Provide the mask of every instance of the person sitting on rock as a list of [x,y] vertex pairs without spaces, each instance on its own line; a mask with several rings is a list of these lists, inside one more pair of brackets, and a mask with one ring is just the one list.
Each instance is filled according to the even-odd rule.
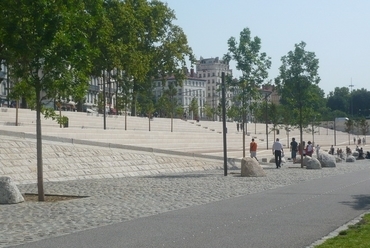
[[369,159],[370,159],[370,152],[368,151],[367,150],[366,157],[364,158]]
[[346,150],[346,155],[348,156],[352,154],[351,150],[347,145]]
[[364,155],[362,147],[359,149],[359,152],[358,159],[364,159],[363,155]]

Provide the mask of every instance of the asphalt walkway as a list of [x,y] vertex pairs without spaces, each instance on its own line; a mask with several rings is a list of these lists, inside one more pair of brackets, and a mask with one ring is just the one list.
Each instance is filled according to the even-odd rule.
[[[325,168],[321,170],[308,170],[286,165],[281,169],[265,169],[268,174],[267,178],[245,178],[232,174],[227,177],[222,176],[220,171],[197,172],[185,174],[172,174],[150,177],[132,178],[127,184],[133,183],[136,192],[128,186],[128,190],[134,195],[130,198],[129,194],[119,195],[113,185],[125,191],[123,183],[124,179],[115,179],[122,184],[115,184],[105,179],[112,203],[105,198],[99,199],[99,195],[90,198],[92,206],[78,213],[70,208],[74,205],[79,209],[77,201],[46,206],[54,208],[56,213],[42,212],[45,202],[32,207],[40,208],[36,215],[40,220],[45,229],[50,228],[51,222],[55,225],[51,229],[58,229],[58,215],[67,219],[67,228],[60,222],[65,235],[56,232],[39,236],[43,240],[14,247],[113,247],[258,247],[306,247],[330,233],[334,230],[370,210],[370,196],[368,192],[370,185],[369,162],[365,160],[351,164],[338,164],[338,168]],[[143,213],[125,220],[120,216],[121,212],[130,209],[135,213],[136,209],[147,208]],[[101,212],[98,218],[117,217],[116,221],[95,224],[92,210]],[[91,226],[87,225],[84,230],[78,230],[79,219],[85,219],[89,223],[89,216]],[[104,187],[102,182],[89,181],[90,188]],[[69,181],[69,187],[78,186]],[[40,217],[41,212],[46,216]],[[125,205],[132,203],[131,207]],[[66,185],[65,181],[60,185]]]

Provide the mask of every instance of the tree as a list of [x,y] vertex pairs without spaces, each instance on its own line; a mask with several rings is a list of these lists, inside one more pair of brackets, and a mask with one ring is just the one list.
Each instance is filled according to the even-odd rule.
[[149,87],[139,95],[140,104],[142,112],[148,117],[149,131],[151,131],[151,127],[150,124],[155,110],[154,101],[154,97],[152,89],[152,87]]
[[351,94],[351,102],[352,104],[351,108],[351,112],[352,114],[352,111],[354,116],[363,117],[370,116],[370,107],[369,109],[370,103],[370,92],[363,88],[362,89],[358,89],[353,91]]
[[204,107],[204,112],[208,120],[212,118],[213,114],[212,107],[208,104],[210,103],[205,102]]
[[360,132],[362,135],[366,136],[367,132],[368,134],[369,128],[369,124],[365,118],[363,116],[360,120],[359,118],[358,124]]
[[327,98],[327,107],[329,107],[332,111],[337,110],[347,113],[350,113],[349,109],[350,97],[350,93],[348,88],[346,87],[340,87],[342,88],[336,87],[334,90],[334,92],[330,92]]
[[228,118],[233,120],[234,121],[239,121],[239,115],[240,117],[239,108],[237,106],[233,105],[231,106],[227,109],[227,116]]
[[350,134],[352,130],[353,132],[354,127],[354,123],[353,119],[347,119],[345,122],[345,132],[349,133],[348,134],[348,145],[350,145]]
[[[227,75],[226,80],[227,87],[235,93],[234,101],[240,102],[243,126],[246,121],[246,115],[247,111],[251,111],[249,104],[253,99],[257,98],[259,93],[258,88],[268,76],[267,70],[270,68],[271,64],[270,58],[264,52],[260,52],[261,46],[261,41],[259,37],[252,38],[250,30],[248,28],[244,28],[240,33],[239,43],[233,36],[228,41],[228,53],[224,55],[224,60],[227,64],[233,59],[236,63],[236,69],[241,71],[242,75],[237,80],[233,80],[230,75]],[[245,136],[246,128],[243,128],[243,157],[245,157]]]
[[92,18],[89,11],[98,9],[100,1],[96,1],[87,6],[84,1],[74,0],[58,1],[36,0],[32,1],[21,0],[17,1],[0,1],[0,7],[2,14],[0,18],[0,44],[9,56],[14,77],[19,78],[35,94],[36,114],[37,160],[37,173],[38,195],[39,201],[44,201],[41,125],[41,115],[43,108],[43,101],[53,98],[59,94],[72,95],[81,95],[81,91],[86,90],[91,63],[91,48],[87,38],[87,30],[89,30]]
[[[127,1],[126,5],[135,10],[133,14],[140,21],[140,30],[131,32],[131,36],[137,38],[137,46],[132,51],[140,54],[137,59],[136,63],[142,63],[141,73],[132,75],[134,81],[132,105],[132,112],[135,113],[136,96],[136,92],[145,89],[145,85],[155,79],[161,78],[164,87],[167,76],[174,76],[176,80],[176,84],[180,85],[185,77],[184,68],[188,57],[192,64],[195,60],[190,47],[187,42],[186,36],[181,28],[173,23],[176,18],[174,11],[169,8],[166,4],[159,1],[133,0]],[[132,74],[128,72],[129,76]]]
[[198,114],[199,110],[198,100],[194,97],[191,101],[189,107],[189,113],[192,112],[193,114],[193,119],[194,119],[198,120],[199,116]]
[[277,105],[273,103],[270,103],[268,106],[268,114],[269,120],[272,125],[272,127],[270,130],[270,132],[273,132],[274,136],[274,141],[276,138],[276,133],[279,129],[279,123],[281,123],[280,113],[279,109]]
[[178,106],[178,102],[176,98],[177,90],[173,83],[169,83],[168,87],[169,88],[165,90],[163,95],[164,99],[163,101],[164,103],[165,112],[170,114],[171,122],[171,132],[173,132],[173,119],[175,112],[175,111]]
[[[289,109],[293,118],[292,123],[298,126],[300,131],[300,140],[303,141],[303,128],[307,126],[319,108],[320,100],[323,96],[319,94],[321,92],[318,86],[320,79],[318,75],[319,61],[313,52],[305,51],[306,43],[302,42],[295,45],[294,51],[290,51],[287,55],[281,58],[282,64],[279,70],[279,76],[274,80],[281,97],[281,103]],[[301,167],[303,167],[303,160],[301,160]],[[302,153],[302,146],[301,148],[301,155]]]

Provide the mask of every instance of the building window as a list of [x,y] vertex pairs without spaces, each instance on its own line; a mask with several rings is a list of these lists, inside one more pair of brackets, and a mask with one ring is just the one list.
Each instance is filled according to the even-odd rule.
[[202,76],[203,75],[199,74],[199,78],[202,78]]
[[213,71],[212,76],[215,76],[215,73]]
[[210,73],[208,73],[208,77],[210,77]]

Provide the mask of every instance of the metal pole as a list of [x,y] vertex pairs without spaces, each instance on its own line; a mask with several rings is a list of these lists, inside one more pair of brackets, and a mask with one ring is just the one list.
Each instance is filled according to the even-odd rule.
[[336,120],[334,120],[334,146],[336,146]]
[[106,129],[106,98],[105,83],[106,83],[105,78],[105,72],[103,72],[103,106],[104,104],[103,109],[103,127],[105,131]]
[[225,83],[225,74],[226,73],[222,72],[222,110],[223,128],[223,141],[224,159],[224,176],[227,176],[227,144],[226,135],[227,131],[226,122],[226,106],[225,108],[226,102]]
[[265,119],[266,123],[266,147],[267,151],[269,149],[268,146],[268,112],[267,99],[268,95],[266,95],[265,100],[266,100],[265,104],[266,103],[265,113],[266,121]]

